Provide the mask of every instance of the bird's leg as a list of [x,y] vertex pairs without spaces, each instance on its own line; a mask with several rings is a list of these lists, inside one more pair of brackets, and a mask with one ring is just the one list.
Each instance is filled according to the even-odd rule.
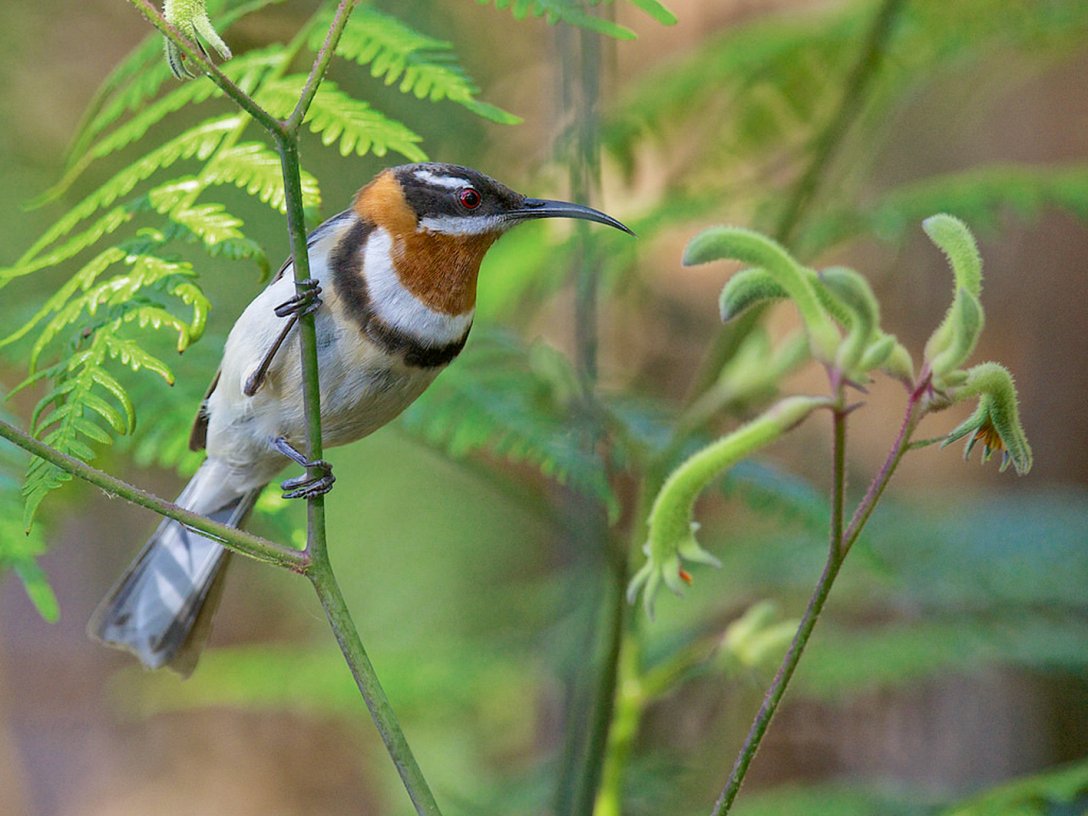
[[301,316],[315,311],[321,304],[321,287],[316,279],[310,278],[296,283],[296,294],[283,303],[274,308],[276,316],[290,318],[258,365],[243,384],[243,393],[247,396],[253,396],[261,387],[273,360],[286,338]]
[[310,460],[281,436],[273,439],[273,445],[281,453],[305,468],[316,468],[322,473],[312,477],[307,474],[282,481],[281,488],[285,491],[282,497],[286,499],[303,498],[309,499],[328,493],[332,488],[335,478],[332,473],[332,465],[324,460]]

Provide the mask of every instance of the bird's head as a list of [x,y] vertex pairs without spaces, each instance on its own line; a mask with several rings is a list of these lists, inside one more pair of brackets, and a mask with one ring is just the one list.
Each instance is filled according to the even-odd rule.
[[493,241],[511,227],[529,220],[558,217],[597,221],[631,234],[626,226],[606,214],[592,208],[568,202],[530,198],[514,191],[489,176],[468,167],[438,163],[420,163],[391,168],[379,174],[372,183],[361,190],[356,202],[356,210],[364,217],[397,233],[412,232],[459,238],[487,236]]
[[391,236],[393,265],[405,286],[431,307],[455,315],[473,307],[479,265],[493,242],[509,229],[528,220],[559,217],[594,221],[633,234],[624,224],[596,209],[568,202],[530,198],[516,192],[479,171],[467,167],[440,163],[419,163],[385,169],[355,197],[354,212]]

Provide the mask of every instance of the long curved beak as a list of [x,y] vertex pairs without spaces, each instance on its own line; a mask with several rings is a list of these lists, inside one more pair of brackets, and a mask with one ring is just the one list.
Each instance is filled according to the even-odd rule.
[[522,201],[520,208],[507,212],[506,216],[517,221],[545,218],[571,218],[592,221],[610,226],[634,236],[634,232],[614,218],[598,210],[585,206],[562,201],[527,198]]

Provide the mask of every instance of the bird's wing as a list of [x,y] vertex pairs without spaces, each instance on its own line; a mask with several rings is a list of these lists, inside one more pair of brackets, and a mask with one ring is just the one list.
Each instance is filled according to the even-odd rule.
[[199,451],[205,449],[209,417],[207,411],[208,400],[217,386],[222,372],[220,367],[216,372],[195,416],[189,439],[189,448],[193,451]]

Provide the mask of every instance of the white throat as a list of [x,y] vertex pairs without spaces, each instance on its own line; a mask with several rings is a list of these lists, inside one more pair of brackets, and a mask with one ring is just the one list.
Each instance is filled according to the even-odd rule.
[[366,243],[363,268],[372,305],[377,316],[390,327],[411,335],[429,345],[442,345],[459,341],[472,324],[474,308],[457,315],[444,314],[429,307],[406,288],[400,280],[392,264],[392,238],[388,231],[379,227],[369,237]]

